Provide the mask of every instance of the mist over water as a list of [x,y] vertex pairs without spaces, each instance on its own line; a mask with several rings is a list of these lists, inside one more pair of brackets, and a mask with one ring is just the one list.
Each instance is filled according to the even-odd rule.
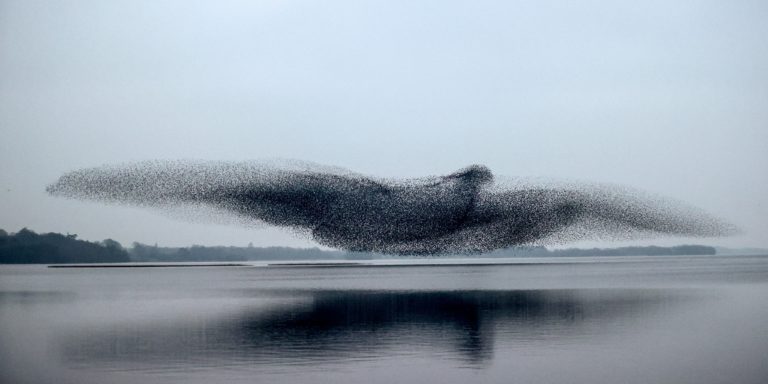
[[0,378],[2,382],[27,383],[306,382],[481,382],[658,383],[763,383],[768,376],[768,257],[650,257],[557,259],[557,263],[529,263],[520,265],[332,267],[280,268],[259,266],[191,268],[50,269],[43,266],[1,266],[0,271]]

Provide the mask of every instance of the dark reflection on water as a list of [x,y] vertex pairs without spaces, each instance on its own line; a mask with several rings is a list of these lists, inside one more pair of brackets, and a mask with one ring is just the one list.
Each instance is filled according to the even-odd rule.
[[0,291],[0,309],[4,305],[39,303],[52,303],[71,302],[77,299],[77,295],[72,292],[46,291],[22,291],[4,292]]
[[606,262],[601,259],[573,264],[483,267],[313,268],[290,269],[251,268],[77,269],[66,270],[24,266],[0,266],[0,383],[114,384],[143,383],[369,383],[412,382],[467,383],[685,383],[690,384],[765,383],[768,376],[768,257],[704,257],[700,258],[644,258]]
[[70,363],[81,363],[91,367],[99,362],[118,370],[127,362],[141,364],[189,364],[197,361],[215,365],[242,364],[272,366],[345,362],[419,353],[462,361],[465,366],[480,367],[493,359],[494,344],[499,340],[516,343],[570,339],[605,333],[676,303],[689,295],[668,290],[619,289],[611,290],[409,291],[329,290],[266,290],[249,292],[255,298],[279,299],[268,306],[257,306],[214,318],[184,319],[168,322],[105,326],[97,329],[81,329],[63,338],[63,354]]

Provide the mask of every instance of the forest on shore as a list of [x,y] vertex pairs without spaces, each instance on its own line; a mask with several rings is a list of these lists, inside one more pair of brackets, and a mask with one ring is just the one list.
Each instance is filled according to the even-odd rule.
[[128,252],[116,241],[109,239],[99,242],[93,242],[77,239],[77,235],[71,234],[50,233],[40,234],[26,228],[24,228],[15,233],[8,233],[0,228],[0,263],[7,264],[34,264],[39,263],[46,264],[69,263],[96,263],[127,262],[131,261]]
[[[162,247],[137,243],[126,249],[118,242],[109,238],[98,243],[78,239],[76,234],[45,233],[41,235],[24,227],[16,233],[8,233],[0,228],[0,264],[37,264],[140,262],[202,262],[274,260],[278,261],[297,260],[358,260],[402,257],[367,253],[351,252],[313,248],[271,247],[200,246],[196,245],[185,247]],[[578,248],[562,249],[551,249],[541,246],[519,246],[476,255],[448,255],[464,257],[518,257],[615,256],[678,255],[714,255],[718,252],[714,247],[699,245],[681,245],[672,247],[661,247],[655,246],[582,249]]]

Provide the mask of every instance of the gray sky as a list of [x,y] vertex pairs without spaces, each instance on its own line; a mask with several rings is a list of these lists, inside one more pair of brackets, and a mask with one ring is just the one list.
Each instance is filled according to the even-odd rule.
[[77,233],[82,239],[181,245],[196,244],[309,246],[313,244],[276,229],[259,230],[177,221],[148,210],[47,197],[43,188],[65,172],[83,167],[151,159],[243,160],[269,158],[297,158],[384,177],[412,177],[447,173],[475,162],[487,165],[498,175],[561,178],[628,185],[691,203],[742,227],[745,235],[721,240],[665,240],[657,243],[691,242],[735,246],[768,246],[768,70],[768,2],[762,1],[308,1],[0,1],[0,228],[15,232],[25,226],[35,230]]

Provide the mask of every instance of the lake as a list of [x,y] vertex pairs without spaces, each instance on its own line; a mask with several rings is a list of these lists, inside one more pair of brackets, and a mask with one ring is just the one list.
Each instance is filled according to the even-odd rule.
[[0,383],[465,383],[768,383],[768,256],[649,257],[514,259],[431,259],[370,261],[360,265],[311,265],[281,266],[253,263],[241,266],[200,266],[193,268],[50,268],[42,265],[0,266]]

